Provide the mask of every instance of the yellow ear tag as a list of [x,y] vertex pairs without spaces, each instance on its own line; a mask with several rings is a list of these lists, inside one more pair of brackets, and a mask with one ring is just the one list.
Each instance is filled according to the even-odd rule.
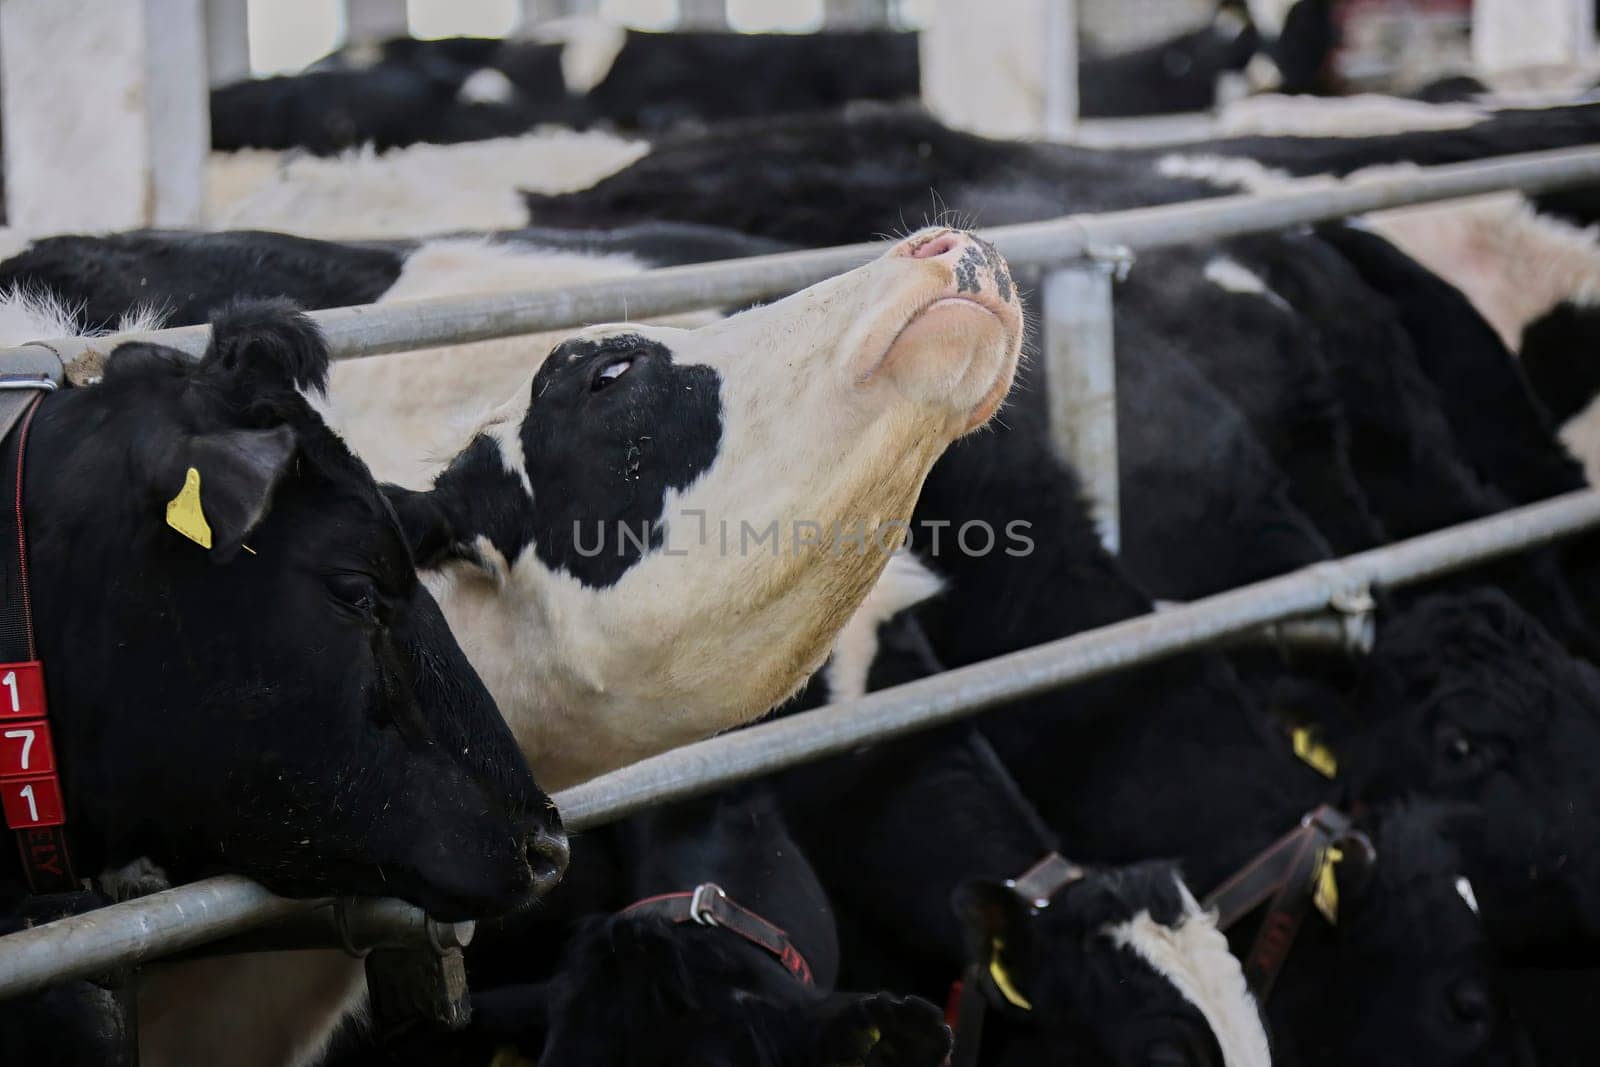
[[1317,740],[1312,730],[1306,727],[1294,727],[1291,735],[1294,754],[1305,763],[1324,776],[1330,779],[1336,778],[1338,771],[1337,758],[1331,750]]
[[1323,854],[1315,880],[1313,903],[1330,924],[1336,925],[1338,912],[1338,889],[1334,867],[1343,857],[1342,851],[1335,847],[1328,847]]
[[993,982],[1004,998],[1012,1005],[1025,1011],[1032,1011],[1031,1002],[1015,987],[1009,974],[1001,962],[1003,943],[1000,938],[993,938],[991,956],[988,969]]
[[166,506],[166,521],[169,526],[190,540],[209,550],[212,546],[212,532],[204,517],[200,496],[200,474],[196,468],[189,467],[186,474],[184,484],[178,493]]

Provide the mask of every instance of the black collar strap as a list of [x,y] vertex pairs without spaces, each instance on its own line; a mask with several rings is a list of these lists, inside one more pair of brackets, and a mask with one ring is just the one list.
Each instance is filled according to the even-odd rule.
[[1243,965],[1248,985],[1263,1003],[1267,1000],[1315,894],[1317,879],[1332,847],[1361,849],[1370,858],[1374,851],[1366,836],[1352,829],[1350,817],[1324,804],[1302,818],[1299,825],[1263,851],[1213,891],[1204,902],[1205,909],[1217,912],[1217,925],[1224,932],[1262,904],[1271,902]]
[[1085,875],[1084,869],[1052,851],[1016,879],[1009,880],[1004,884],[1036,911],[1046,909],[1057,894],[1066,886],[1082,879]]
[[[961,979],[953,984],[946,1003],[946,1021],[954,1033],[954,1047],[950,1061],[951,1067],[972,1067],[978,1062],[988,998],[983,993],[982,976],[991,961],[969,961]],[[1086,871],[1052,850],[1016,879],[1007,880],[1005,885],[1035,913],[1048,908],[1057,894],[1067,886],[1083,879]]]
[[723,929],[740,937],[770,955],[796,979],[808,986],[815,984],[809,964],[784,930],[731,900],[719,885],[707,881],[692,891],[663,894],[643,899],[624,909],[620,914],[626,916],[657,916],[676,924],[691,922]]
[[0,472],[0,615],[0,753],[0,802],[8,828],[16,832],[21,861],[30,889],[36,894],[74,892],[81,888],[73,872],[66,839],[64,801],[48,719],[43,670],[35,645],[28,572],[28,558],[23,508],[23,480],[28,432],[47,383],[0,381],[0,439],[8,438],[16,426],[14,446],[3,449],[6,460]]

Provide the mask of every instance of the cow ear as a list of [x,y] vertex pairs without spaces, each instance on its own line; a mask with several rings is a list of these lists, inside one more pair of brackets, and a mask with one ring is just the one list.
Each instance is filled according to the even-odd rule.
[[177,461],[163,472],[156,487],[166,501],[166,523],[179,533],[209,550],[215,562],[228,562],[235,556],[247,537],[267,515],[277,486],[288,471],[296,453],[297,441],[293,429],[283,425],[267,429],[236,429],[189,437],[177,452]]
[[952,906],[962,924],[970,974],[975,976],[990,1004],[1014,1014],[1024,1014],[1032,1010],[1030,990],[1034,983],[1033,919],[1023,901],[1009,888],[995,882],[976,880],[962,884],[952,895]]
[[417,568],[427,570],[437,569],[451,562],[466,562],[482,568],[493,576],[496,570],[465,537],[451,507],[451,495],[439,490],[417,491],[386,483],[381,489],[394,508]]

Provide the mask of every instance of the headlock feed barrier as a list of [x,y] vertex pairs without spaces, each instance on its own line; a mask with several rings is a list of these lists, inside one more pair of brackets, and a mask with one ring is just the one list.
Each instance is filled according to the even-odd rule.
[[[554,797],[569,828],[580,830],[803,762],[983,711],[996,705],[1259,630],[1263,625],[1295,623],[1362,599],[1369,591],[1420,582],[1600,526],[1600,493],[1584,490],[1305,569],[1054,642],[672,750],[569,789]],[[1050,365],[1052,423],[1058,446],[1083,475],[1106,541],[1116,545],[1114,379],[1111,373],[1110,271],[1131,252],[1327,220],[1378,210],[1507,190],[1542,191],[1600,181],[1600,149],[1573,149],[1344,180],[1299,179],[1270,192],[997,228],[985,232],[1015,268],[1044,268],[1045,349]],[[472,923],[436,923],[413,906],[392,900],[287,900],[239,876],[223,875],[0,937],[0,999],[180,953],[326,945],[361,955],[378,948],[448,951],[471,940]],[[645,317],[772,298],[860,265],[883,251],[880,245],[859,245],[649,271],[639,277],[566,288],[429,299],[313,312],[336,358],[350,358],[541,331],[631,315]],[[24,362],[80,384],[96,378],[105,354],[126,337],[46,339],[0,352],[0,368]],[[197,355],[206,347],[207,327],[187,327],[138,335]]]

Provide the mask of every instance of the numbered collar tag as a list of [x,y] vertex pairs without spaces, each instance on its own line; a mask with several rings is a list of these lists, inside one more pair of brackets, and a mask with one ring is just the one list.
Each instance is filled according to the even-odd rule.
[[0,723],[13,719],[43,718],[48,715],[45,697],[42,665],[38,660],[18,663],[0,664]]
[[66,821],[52,738],[46,714],[42,666],[38,661],[0,664],[0,802],[8,828],[21,831],[60,825]]

